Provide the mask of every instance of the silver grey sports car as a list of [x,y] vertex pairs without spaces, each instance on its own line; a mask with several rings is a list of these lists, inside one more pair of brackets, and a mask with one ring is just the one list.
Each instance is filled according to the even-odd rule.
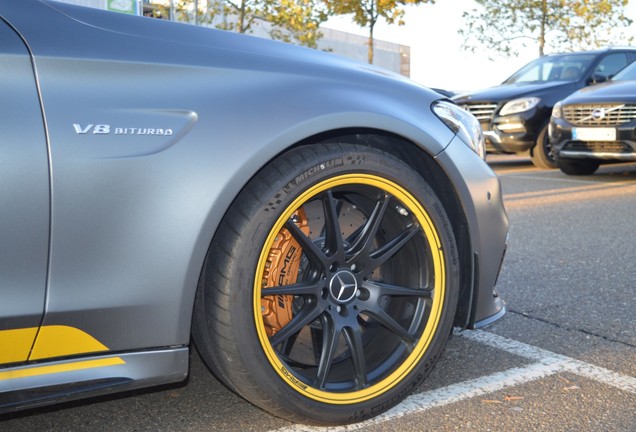
[[247,36],[40,0],[1,0],[0,5],[1,94],[0,121],[0,411],[4,412],[72,399],[184,380],[193,341],[212,373],[241,396],[275,415],[306,423],[341,424],[369,418],[398,403],[426,377],[441,354],[452,327],[478,328],[504,315],[504,306],[494,289],[505,248],[508,225],[498,180],[483,160],[483,139],[475,119],[435,92],[381,70],[324,53]]

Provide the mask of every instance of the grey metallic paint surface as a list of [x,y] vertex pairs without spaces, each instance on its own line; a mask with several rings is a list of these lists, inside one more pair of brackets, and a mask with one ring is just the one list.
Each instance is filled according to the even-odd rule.
[[[456,180],[454,186],[463,204],[463,209],[471,223],[471,242],[479,263],[475,284],[474,302],[471,313],[471,323],[469,327],[480,326],[479,322],[487,320],[495,314],[499,313],[503,305],[501,299],[493,300],[493,294],[491,288],[495,286],[496,281],[503,256],[502,245],[506,245],[508,220],[507,215],[503,209],[503,199],[500,182],[497,176],[480,161],[475,161],[476,155],[456,138],[440,156],[436,159],[445,169],[448,176]],[[470,179],[468,182],[460,181],[461,178]]]
[[18,328],[39,326],[44,304],[44,291],[46,284],[49,224],[49,195],[48,162],[44,127],[33,73],[26,47],[13,31],[0,21],[0,74],[3,78],[2,98],[5,103],[0,103],[0,129],[3,135],[0,146],[0,284],[2,290],[0,304],[0,322],[3,328]]
[[[21,115],[13,125],[12,136],[27,142],[29,154],[4,146],[0,152],[22,158],[26,168],[8,178],[21,183],[12,196],[18,205],[21,229],[31,231],[34,237],[27,243],[11,237],[12,250],[0,252],[0,266],[9,265],[19,255],[38,257],[29,262],[29,280],[20,272],[20,290],[10,294],[22,307],[15,316],[0,307],[1,329],[29,326],[38,321],[46,288],[47,302],[43,325],[61,324],[83,329],[115,352],[188,346],[192,309],[199,276],[213,234],[234,197],[262,166],[293,145],[336,130],[379,131],[401,137],[436,159],[455,189],[470,225],[470,242],[481,266],[475,286],[474,318],[478,321],[493,314],[492,290],[499,266],[507,229],[498,181],[487,166],[430,112],[430,103],[440,96],[399,77],[328,54],[241,35],[81,8],[53,2],[26,0],[0,3],[0,14],[28,42],[39,82],[48,131],[52,178],[49,286],[45,286],[49,216],[47,153],[34,83],[29,78],[26,51],[18,56],[10,73],[20,77],[14,99],[26,102],[23,113],[5,105],[0,109]],[[171,129],[171,135],[115,134],[116,128]],[[2,235],[10,231],[11,218],[0,221]],[[156,382],[164,382],[166,371],[157,366]],[[182,362],[176,376],[184,377],[188,365]],[[9,277],[2,272],[3,291]]]

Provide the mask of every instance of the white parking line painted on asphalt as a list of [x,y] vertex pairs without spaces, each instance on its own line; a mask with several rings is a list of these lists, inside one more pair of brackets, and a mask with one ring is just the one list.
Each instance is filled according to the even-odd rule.
[[571,372],[585,377],[617,388],[624,391],[636,394],[636,378],[622,374],[600,367],[549,351],[530,345],[490,333],[482,331],[460,333],[467,338],[519,356],[534,360],[541,363],[551,364],[557,362],[563,363],[563,371]]
[[384,423],[400,417],[425,411],[432,408],[458,402],[543,378],[561,372],[570,372],[617,388],[627,392],[636,394],[636,378],[615,372],[527,344],[483,331],[466,331],[457,335],[536,362],[524,367],[513,368],[487,376],[459,383],[431,391],[410,396],[397,406],[383,414],[370,420],[346,426],[330,427],[318,427],[298,425],[277,429],[276,432],[316,432],[321,431],[342,432],[359,430],[369,426]]

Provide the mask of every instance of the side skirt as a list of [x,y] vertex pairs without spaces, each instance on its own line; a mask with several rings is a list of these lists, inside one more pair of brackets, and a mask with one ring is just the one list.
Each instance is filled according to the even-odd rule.
[[189,351],[187,346],[177,348],[118,354],[101,355],[37,363],[0,369],[0,414],[30,408],[78,399],[182,381],[188,376]]

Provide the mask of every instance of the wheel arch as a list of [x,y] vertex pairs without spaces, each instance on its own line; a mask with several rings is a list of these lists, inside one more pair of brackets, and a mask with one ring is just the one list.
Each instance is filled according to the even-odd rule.
[[[297,141],[293,144],[280,150],[263,161],[259,169],[253,172],[229,202],[224,205],[223,213],[217,220],[213,231],[208,240],[208,249],[203,258],[199,271],[197,291],[205,279],[205,265],[211,253],[209,246],[219,231],[220,223],[246,184],[259,173],[261,169],[281,155],[295,148],[305,145],[339,142],[369,146],[386,152],[404,161],[422,176],[442,203],[451,223],[457,245],[460,273],[458,304],[455,313],[454,326],[465,327],[469,321],[473,299],[473,277],[474,267],[471,240],[467,218],[457,193],[453,187],[449,178],[428,148],[419,145],[409,139],[388,131],[369,127],[348,127],[321,132]],[[192,309],[194,309],[194,294],[192,300]]]

